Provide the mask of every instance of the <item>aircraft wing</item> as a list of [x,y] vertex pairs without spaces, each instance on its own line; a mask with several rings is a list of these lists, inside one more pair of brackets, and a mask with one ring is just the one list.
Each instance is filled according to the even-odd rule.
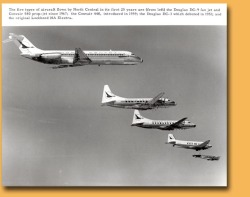
[[156,102],[166,93],[162,92],[156,96],[149,101],[148,104],[152,105],[156,103]]
[[176,128],[181,128],[180,125],[181,123],[187,119],[187,117],[186,117],[182,119],[181,119],[178,121],[172,124],[167,126],[161,127],[162,130],[172,130]]
[[200,149],[204,148],[208,143],[209,145],[210,140],[208,140],[199,145],[192,147],[195,149]]
[[91,59],[80,49],[82,48],[76,48],[75,51],[75,55],[74,57],[73,64],[77,66],[77,64],[87,64],[91,62]]

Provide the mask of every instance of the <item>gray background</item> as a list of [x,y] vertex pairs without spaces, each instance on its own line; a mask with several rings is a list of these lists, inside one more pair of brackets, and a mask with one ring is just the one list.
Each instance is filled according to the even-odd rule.
[[[37,47],[41,49],[73,50],[77,47],[87,50],[128,50],[143,58],[144,63],[134,66],[109,65],[99,67],[94,65],[81,67],[52,70],[48,65],[29,60],[20,56],[20,52],[14,43],[3,44],[3,64],[2,68],[3,88],[3,128],[2,137],[3,185],[8,186],[224,186],[227,182],[227,165],[226,80],[227,76],[226,59],[226,26],[180,26],[142,27],[3,27],[3,39],[7,38],[9,33],[23,34]],[[132,122],[133,110],[101,107],[102,92],[105,84],[109,85],[114,94],[126,97],[153,97],[164,90],[166,97],[177,102],[177,106],[166,109],[162,109],[140,112],[143,116],[153,119],[163,119],[176,120],[187,117],[198,126],[194,129],[170,131],[151,130],[130,126]],[[196,151],[178,148],[165,144],[168,133],[173,133],[177,139],[203,141],[210,139],[213,147],[200,153],[222,156],[219,161],[211,162],[191,157]]]

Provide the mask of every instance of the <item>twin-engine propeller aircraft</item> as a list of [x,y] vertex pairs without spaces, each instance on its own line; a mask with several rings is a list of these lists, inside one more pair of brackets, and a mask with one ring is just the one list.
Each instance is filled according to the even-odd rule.
[[172,106],[174,106],[177,104],[173,101],[170,101],[170,100],[166,98],[162,98],[162,97],[164,94],[165,93],[161,93],[156,96],[153,98],[125,98],[117,96],[111,92],[111,91],[108,85],[105,85],[104,87],[102,101],[102,106],[109,106],[113,107],[130,109],[147,110],[157,108],[164,108]]
[[29,59],[39,62],[47,64],[52,64],[59,65],[51,68],[55,69],[59,68],[72,67],[88,65],[133,65],[144,62],[141,58],[128,51],[111,51],[113,50],[105,51],[84,51],[80,48],[76,48],[75,50],[42,50],[34,46],[25,36],[21,35],[16,35],[10,32],[9,37],[10,38],[3,41],[5,43],[14,41],[21,51],[20,55]]
[[208,140],[204,142],[190,141],[176,140],[174,136],[172,135],[174,134],[169,134],[168,137],[168,142],[165,143],[168,144],[172,144],[174,148],[175,146],[180,148],[193,149],[197,151],[208,149],[212,147],[209,143],[211,141],[209,140]]
[[219,160],[220,158],[220,156],[205,155],[203,155],[197,154],[199,155],[193,155],[193,157],[198,158],[205,159],[209,161]]
[[186,120],[188,118],[184,118],[179,120],[154,120],[148,119],[142,116],[138,110],[135,110],[134,113],[132,124],[131,126],[136,126],[144,128],[152,128],[164,130],[184,129],[187,129],[196,127],[196,125]]

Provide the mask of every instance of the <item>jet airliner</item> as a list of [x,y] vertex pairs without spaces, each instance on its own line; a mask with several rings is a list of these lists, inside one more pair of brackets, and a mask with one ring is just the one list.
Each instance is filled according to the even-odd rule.
[[153,98],[124,98],[116,95],[112,93],[108,85],[105,85],[104,87],[102,99],[102,106],[109,106],[113,107],[130,109],[147,110],[157,108],[164,108],[172,106],[175,106],[176,104],[175,102],[170,100],[166,98],[162,98],[162,97],[164,94],[163,92],[159,94]]
[[13,41],[19,48],[21,52],[20,56],[39,62],[46,64],[59,65],[51,68],[55,69],[59,68],[72,67],[88,65],[133,65],[144,62],[142,59],[131,52],[127,51],[114,51],[110,50],[104,51],[84,51],[80,48],[75,48],[75,50],[42,50],[36,47],[23,35],[16,35],[12,33],[9,33],[9,39],[2,41],[5,43]]
[[174,136],[172,135],[174,134],[169,134],[168,137],[168,142],[165,143],[168,144],[172,144],[174,148],[175,146],[179,148],[192,149],[197,151],[202,150],[208,149],[212,147],[209,143],[211,141],[209,140],[208,140],[204,142],[190,141],[176,140]]
[[183,129],[187,129],[196,127],[196,125],[186,120],[188,118],[184,118],[179,120],[154,120],[148,119],[142,116],[138,110],[135,110],[134,113],[132,124],[131,126],[136,126],[144,128],[153,128],[162,130],[166,130]]

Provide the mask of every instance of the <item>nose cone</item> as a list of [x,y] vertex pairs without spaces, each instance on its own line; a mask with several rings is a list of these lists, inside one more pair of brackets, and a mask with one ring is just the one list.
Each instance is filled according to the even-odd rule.
[[172,101],[171,100],[170,105],[175,106],[178,104],[174,101]]
[[193,125],[194,129],[196,126],[194,123]]
[[143,59],[138,56],[135,57],[135,58],[137,62],[142,63],[143,61]]
[[212,148],[212,145],[208,144],[207,144],[204,150],[207,149]]

